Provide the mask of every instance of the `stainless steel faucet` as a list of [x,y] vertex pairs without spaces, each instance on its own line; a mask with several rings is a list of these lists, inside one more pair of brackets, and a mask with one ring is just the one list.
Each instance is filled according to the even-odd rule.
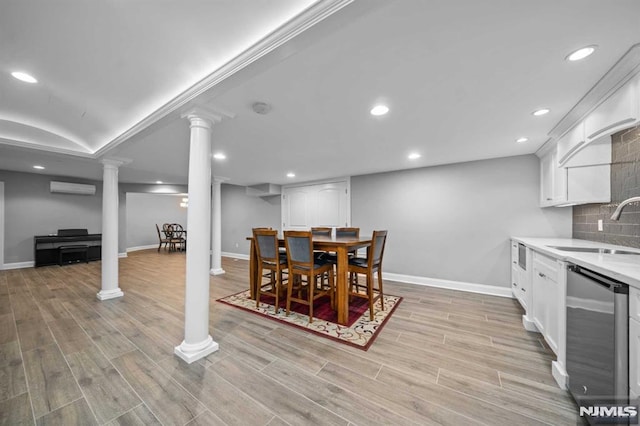
[[619,220],[622,211],[628,204],[636,202],[640,202],[640,196],[636,196],[638,197],[633,197],[623,201],[619,204],[616,210],[611,217],[611,220]]

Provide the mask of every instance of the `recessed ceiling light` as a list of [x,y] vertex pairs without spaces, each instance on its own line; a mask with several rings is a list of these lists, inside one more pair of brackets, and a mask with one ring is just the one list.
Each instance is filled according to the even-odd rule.
[[37,83],[37,79],[27,73],[16,71],[17,72],[12,72],[11,75],[15,78],[21,81],[29,83]]
[[285,175],[289,178],[291,178],[295,177],[295,174],[292,172],[290,172]]
[[163,184],[163,181],[158,180],[157,182],[156,180],[156,184]]
[[412,153],[408,155],[408,157],[410,160],[414,160],[420,158],[421,156],[420,154],[416,153]]
[[524,137],[521,137],[516,140],[517,143],[523,143],[528,141],[528,138]]
[[577,61],[585,58],[589,56],[596,50],[597,46],[593,45],[589,46],[587,46],[577,50],[568,55],[565,59],[569,61]]
[[379,116],[387,114],[389,112],[389,108],[385,105],[375,105],[370,111],[371,114],[375,116]]
[[537,110],[532,113],[535,116],[541,116],[546,114],[550,112],[550,109],[544,108]]
[[216,159],[221,160],[222,160],[226,159],[226,155],[222,153],[217,153],[212,156]]
[[45,169],[45,167],[40,165],[34,165],[33,167],[34,169],[43,170]]

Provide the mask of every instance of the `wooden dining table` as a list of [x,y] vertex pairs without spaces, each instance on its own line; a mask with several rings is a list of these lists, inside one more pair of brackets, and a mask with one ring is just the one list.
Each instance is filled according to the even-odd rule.
[[[313,236],[313,246],[314,250],[333,252],[337,254],[336,269],[336,300],[337,320],[339,324],[346,325],[349,319],[348,254],[351,251],[370,246],[372,242],[371,237],[333,237]],[[251,241],[250,254],[250,292],[252,299],[256,298],[258,282],[259,284],[257,250],[254,239],[251,237],[246,238]],[[284,247],[284,238],[279,237],[279,246]]]

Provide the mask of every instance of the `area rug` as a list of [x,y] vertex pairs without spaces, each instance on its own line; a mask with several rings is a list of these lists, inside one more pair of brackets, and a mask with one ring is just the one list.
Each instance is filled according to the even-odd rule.
[[349,323],[345,325],[337,324],[337,313],[331,309],[329,296],[324,296],[316,300],[314,307],[314,320],[310,324],[308,320],[308,306],[296,303],[292,303],[290,315],[286,316],[285,301],[281,301],[277,314],[274,308],[274,297],[263,295],[257,308],[255,300],[250,298],[250,294],[248,290],[219,299],[218,301],[244,310],[312,333],[366,351],[371,345],[402,299],[400,296],[384,295],[384,310],[380,310],[380,300],[375,303],[373,322],[369,320],[368,300],[357,297],[352,298],[349,307]]

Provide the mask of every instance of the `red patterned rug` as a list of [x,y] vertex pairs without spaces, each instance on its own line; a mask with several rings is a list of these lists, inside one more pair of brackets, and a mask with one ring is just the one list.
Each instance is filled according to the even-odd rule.
[[368,349],[403,298],[389,295],[384,295],[384,311],[380,307],[380,300],[374,306],[374,321],[369,320],[368,302],[365,298],[354,297],[350,303],[349,310],[349,323],[343,326],[337,323],[337,314],[331,307],[330,300],[328,296],[317,299],[314,305],[314,319],[312,323],[308,322],[309,307],[298,303],[292,303],[290,314],[287,318],[285,311],[285,300],[280,301],[278,312],[274,308],[274,297],[263,295],[257,308],[255,300],[251,299],[248,290],[219,299],[218,301],[268,318],[288,325],[293,326],[326,338],[364,350]]

